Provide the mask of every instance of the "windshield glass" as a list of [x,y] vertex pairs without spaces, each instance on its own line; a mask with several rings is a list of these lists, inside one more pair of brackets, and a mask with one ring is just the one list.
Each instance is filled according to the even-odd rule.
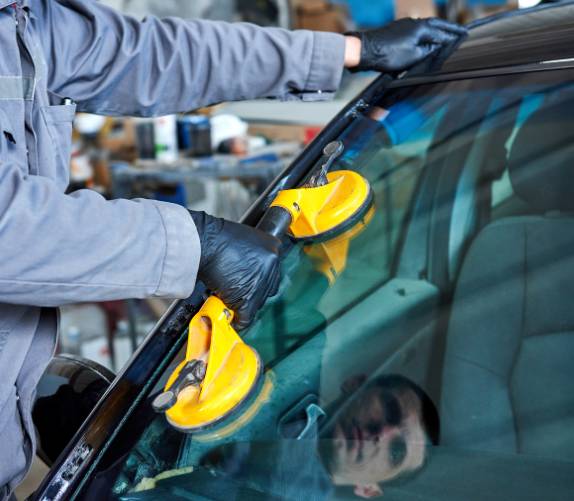
[[189,435],[176,430],[150,406],[184,353],[179,354],[148,397],[130,417],[89,480],[86,491],[121,499],[305,499],[376,497],[457,499],[482,498],[565,497],[574,487],[574,402],[573,381],[574,319],[570,302],[573,293],[574,197],[569,154],[574,152],[571,118],[574,114],[574,88],[570,69],[430,84],[392,89],[372,105],[339,136],[345,148],[332,170],[351,169],[368,179],[374,194],[374,206],[351,232],[330,241],[293,244],[282,263],[283,279],[279,294],[268,303],[243,339],[259,353],[266,369],[250,401],[215,426]]

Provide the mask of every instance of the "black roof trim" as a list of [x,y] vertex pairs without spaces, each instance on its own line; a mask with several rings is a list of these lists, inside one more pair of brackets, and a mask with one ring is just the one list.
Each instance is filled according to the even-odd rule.
[[561,70],[574,68],[574,57],[569,60],[559,61],[551,61],[539,63],[522,65],[491,68],[446,73],[434,73],[412,76],[405,76],[404,78],[393,80],[388,86],[388,88],[397,88],[415,85],[430,84],[457,80],[481,78],[503,75],[507,75],[545,71]]
[[[574,0],[554,4],[542,5],[537,7],[504,13],[482,19],[468,25],[470,34],[461,42],[453,51],[442,63],[426,69],[423,74],[443,74],[537,64],[549,61],[564,60],[574,58]],[[420,68],[416,68],[408,74],[412,76],[422,76]]]

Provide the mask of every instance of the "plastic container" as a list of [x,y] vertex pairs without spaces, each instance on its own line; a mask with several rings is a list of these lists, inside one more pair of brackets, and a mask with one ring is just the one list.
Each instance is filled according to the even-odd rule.
[[177,120],[178,147],[181,152],[189,156],[192,148],[192,139],[193,131],[194,117],[190,116],[180,116]]
[[198,157],[203,157],[212,155],[211,126],[209,119],[201,115],[187,115],[179,118],[178,123],[178,141],[180,150],[189,156]]
[[169,115],[165,116],[154,118],[154,131],[155,155],[157,160],[163,162],[175,162],[178,158],[177,135],[177,119],[176,115]]
[[154,127],[154,123],[152,119],[135,119],[135,124],[136,140],[138,156],[141,159],[155,159],[156,155],[155,150]]

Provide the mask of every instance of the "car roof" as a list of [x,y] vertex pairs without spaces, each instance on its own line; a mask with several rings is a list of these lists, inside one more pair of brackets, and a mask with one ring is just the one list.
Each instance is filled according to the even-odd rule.
[[480,20],[469,25],[469,36],[451,56],[434,73],[454,73],[520,65],[528,65],[561,61],[571,59],[574,63],[574,2],[563,2],[555,4],[548,4],[530,9],[515,11]]

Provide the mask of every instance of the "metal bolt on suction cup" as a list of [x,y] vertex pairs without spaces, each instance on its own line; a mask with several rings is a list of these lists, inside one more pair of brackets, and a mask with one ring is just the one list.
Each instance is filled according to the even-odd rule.
[[231,312],[227,309],[224,309],[223,312],[226,317],[228,321],[231,320],[232,314],[231,316]]
[[191,360],[182,368],[178,376],[169,389],[156,396],[152,403],[153,409],[159,413],[165,412],[172,408],[177,402],[178,395],[186,388],[190,386],[199,386],[205,377],[207,369],[207,365],[202,360]]
[[326,146],[323,151],[323,154],[328,157],[338,156],[343,152],[344,146],[342,142],[343,141],[333,141],[326,145]]
[[156,396],[152,403],[152,406],[155,412],[164,412],[168,410],[175,405],[177,401],[177,397],[174,392],[168,390],[168,391],[162,393]]

